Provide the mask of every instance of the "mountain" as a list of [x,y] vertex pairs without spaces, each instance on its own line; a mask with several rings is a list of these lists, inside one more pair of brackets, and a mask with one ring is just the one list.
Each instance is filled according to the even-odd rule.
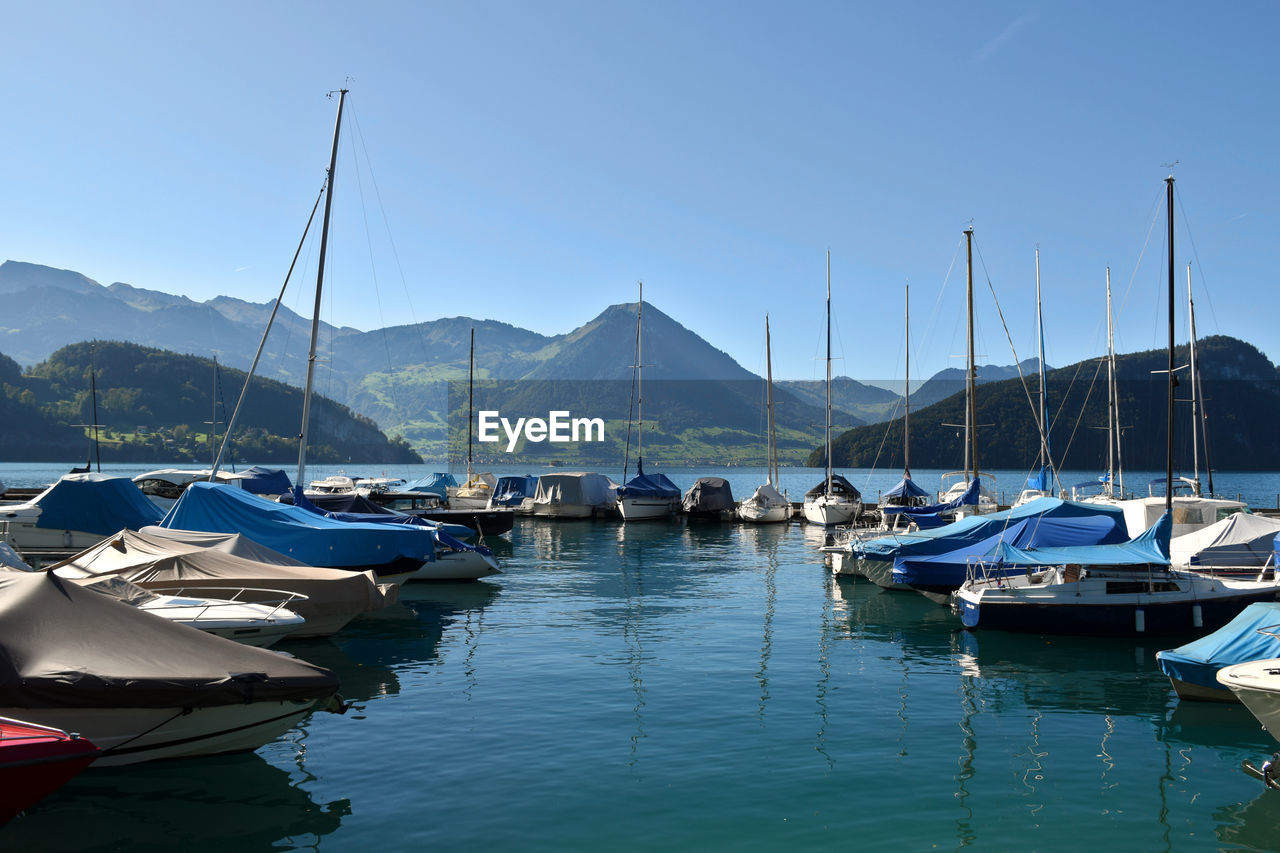
[[[940,401],[965,390],[966,380],[966,371],[961,368],[945,368],[932,376],[910,395],[913,409],[924,407]],[[1019,366],[1021,370],[1021,375],[1027,377],[1038,376],[1039,359],[1034,357],[1024,360],[1018,365],[977,365],[975,372],[976,384],[981,385],[1019,377]],[[1045,370],[1053,370],[1047,364]]]
[[[1204,393],[1210,462],[1219,470],[1280,470],[1280,450],[1270,432],[1280,420],[1280,371],[1256,347],[1228,336],[1212,336],[1197,342],[1197,359]],[[1107,394],[1105,364],[1097,359],[1047,372],[1047,394],[1050,411],[1050,449],[1056,466],[1065,469],[1103,470],[1106,463]],[[1124,431],[1122,458],[1125,469],[1164,470],[1168,406],[1165,377],[1156,372],[1167,369],[1167,353],[1161,349],[1117,356],[1118,407]],[[1036,464],[1040,442],[1027,392],[1018,378],[985,383],[976,399],[976,457],[981,468],[1029,470]],[[950,425],[964,422],[964,392],[918,410],[912,394],[911,451],[913,466],[954,469],[963,465],[963,430]],[[901,466],[902,420],[889,423],[862,427],[846,432],[833,442],[833,463],[841,467]],[[1188,471],[1192,469],[1189,394],[1184,377],[1175,416],[1175,466]],[[1188,363],[1189,348],[1185,344],[1175,351],[1176,364]],[[809,465],[823,464],[823,452],[819,446],[808,457]]]
[[[101,342],[69,344],[23,374],[11,359],[0,357],[0,383],[5,391],[0,407],[0,443],[7,461],[83,460],[89,444],[87,424],[100,424],[101,456],[108,461],[205,462],[211,459],[208,424],[213,419],[224,425],[245,380],[244,372],[215,365],[211,360],[126,343]],[[296,460],[303,391],[271,379],[256,378],[247,393],[233,442],[236,459],[281,463]],[[389,441],[373,422],[318,394],[312,400],[308,458],[316,462],[371,462],[404,463],[422,461],[404,442]]]
[[[833,415],[833,423],[839,423],[845,429],[852,423],[872,423],[886,420],[900,407],[902,400],[901,395],[879,387],[862,383],[845,376],[839,376],[832,379],[832,408],[846,416]],[[825,409],[826,380],[784,380],[775,382],[775,387],[784,389],[805,402]]]

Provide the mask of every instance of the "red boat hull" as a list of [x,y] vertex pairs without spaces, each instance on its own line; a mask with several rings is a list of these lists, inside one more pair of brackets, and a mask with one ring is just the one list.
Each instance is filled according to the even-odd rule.
[[0,717],[0,793],[0,823],[6,822],[59,788],[95,760],[100,752],[99,748],[86,739],[73,736],[63,731]]

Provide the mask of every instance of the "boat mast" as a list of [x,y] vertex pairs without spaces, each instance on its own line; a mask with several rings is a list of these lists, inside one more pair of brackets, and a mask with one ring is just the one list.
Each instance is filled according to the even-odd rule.
[[1107,266],[1106,273],[1108,369],[1108,475],[1107,492],[1114,497],[1116,480],[1116,465],[1119,442],[1117,433],[1118,425],[1114,341],[1111,295],[1110,270]]
[[967,252],[967,291],[966,296],[967,330],[966,410],[965,415],[965,482],[968,483],[977,478],[976,452],[974,448],[975,428],[974,392],[976,380],[976,374],[974,350],[973,291],[972,243],[973,228],[965,229]]
[[905,287],[904,333],[905,339],[905,371],[903,432],[904,466],[904,479],[910,480],[911,476],[909,462],[909,425],[910,403],[910,356],[909,315],[909,281]]
[[[1190,275],[1190,265],[1188,265],[1188,285],[1192,364],[1193,393],[1198,400],[1199,414],[1199,429],[1203,440],[1208,490],[1210,496],[1214,495],[1210,449],[1207,432],[1207,413],[1205,407],[1205,399],[1200,375],[1195,357],[1196,335],[1194,304],[1191,294]],[[1196,425],[1193,419],[1193,436]]]
[[636,365],[637,426],[637,452],[638,474],[643,475],[642,444],[643,427],[642,406],[642,333],[643,283],[638,281],[639,297],[637,309]]
[[831,413],[832,409],[831,394],[832,371],[831,366],[831,298],[830,275],[830,253],[828,249],[826,256],[826,400],[825,435],[826,466],[825,495],[829,497],[831,493],[832,472]]
[[766,358],[767,380],[768,456],[767,484],[777,485],[776,435],[774,421],[774,405],[771,364],[771,340],[768,314],[766,317]]
[[1198,436],[1199,428],[1198,419],[1199,402],[1197,398],[1197,384],[1196,336],[1194,318],[1194,306],[1191,283],[1191,266],[1188,262],[1187,269],[1187,286],[1189,310],[1189,328],[1190,338],[1189,345],[1192,428],[1191,432],[1193,468],[1193,483],[1194,495],[1199,497],[1201,493],[1199,477],[1199,457]]
[[[1042,472],[1050,460],[1048,440],[1048,432],[1049,426],[1047,408],[1046,375],[1042,313],[1039,249],[1036,247],[1036,289],[1038,355],[1039,361],[1039,410],[1038,417],[1040,424],[1040,468]],[[1051,482],[1049,490],[1051,494],[1053,489]]]
[[342,113],[347,89],[341,89],[334,130],[330,161],[326,181],[327,188],[318,261],[317,278],[303,404],[302,422],[299,440],[299,456],[296,488],[305,488],[306,455],[311,401],[322,298],[322,292],[332,205]]
[[1168,255],[1168,347],[1167,413],[1168,421],[1166,453],[1166,511],[1171,511],[1172,503],[1174,428],[1174,397],[1176,382],[1174,370],[1174,349],[1175,345],[1174,332],[1175,263],[1174,244],[1174,179],[1171,174],[1167,179]]
[[470,331],[469,364],[468,405],[468,435],[466,484],[470,486],[473,474],[473,441],[472,422],[474,415],[473,389],[474,385],[474,326]]
[[96,472],[100,473],[100,453],[99,430],[96,395],[96,363],[94,355],[94,347],[91,343],[90,348],[91,374],[92,424]]

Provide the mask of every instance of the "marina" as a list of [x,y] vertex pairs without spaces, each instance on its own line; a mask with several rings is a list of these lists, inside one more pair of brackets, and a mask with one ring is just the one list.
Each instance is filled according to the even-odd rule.
[[[834,578],[822,555],[823,528],[799,520],[770,526],[729,522],[570,520],[524,516],[507,535],[490,539],[503,574],[470,583],[405,584],[396,605],[359,617],[328,639],[285,641],[279,649],[335,673],[347,714],[314,713],[254,753],[90,769],[0,831],[11,849],[71,850],[162,849],[213,850],[237,843],[249,849],[671,849],[829,849],[856,837],[867,848],[1076,849],[1087,842],[1113,849],[1270,849],[1280,801],[1239,767],[1268,757],[1277,745],[1243,706],[1180,702],[1155,659],[1163,638],[1115,640],[965,632],[956,615],[919,595],[886,592],[861,578]],[[1261,508],[1275,505],[1276,475],[1220,473],[1220,487]],[[759,483],[764,471],[665,468],[682,489],[704,475]],[[869,498],[894,486],[899,472],[842,471]],[[50,466],[0,465],[5,482],[34,486],[60,473]],[[780,485],[796,495],[822,471],[782,468]],[[111,474],[139,475],[143,466],[108,465]],[[411,479],[429,473],[425,467],[387,473]],[[919,470],[916,482],[935,483],[942,472]],[[995,472],[1001,482],[1017,482],[1018,472]]]

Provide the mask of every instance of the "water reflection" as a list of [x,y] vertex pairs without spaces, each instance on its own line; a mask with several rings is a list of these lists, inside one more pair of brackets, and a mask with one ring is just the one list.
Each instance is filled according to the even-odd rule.
[[[23,816],[4,826],[4,849],[35,851],[86,851],[136,849],[210,851],[317,847],[321,838],[334,832],[350,811],[349,799],[319,803],[296,784],[290,773],[251,753],[195,759],[159,762],[123,768],[91,768]],[[85,815],[92,815],[92,827],[85,826]]]
[[1250,802],[1229,805],[1215,811],[1213,817],[1217,821],[1216,834],[1219,841],[1233,849],[1257,851],[1275,851],[1277,847],[1277,829],[1280,825],[1280,791],[1263,789],[1261,793]]

